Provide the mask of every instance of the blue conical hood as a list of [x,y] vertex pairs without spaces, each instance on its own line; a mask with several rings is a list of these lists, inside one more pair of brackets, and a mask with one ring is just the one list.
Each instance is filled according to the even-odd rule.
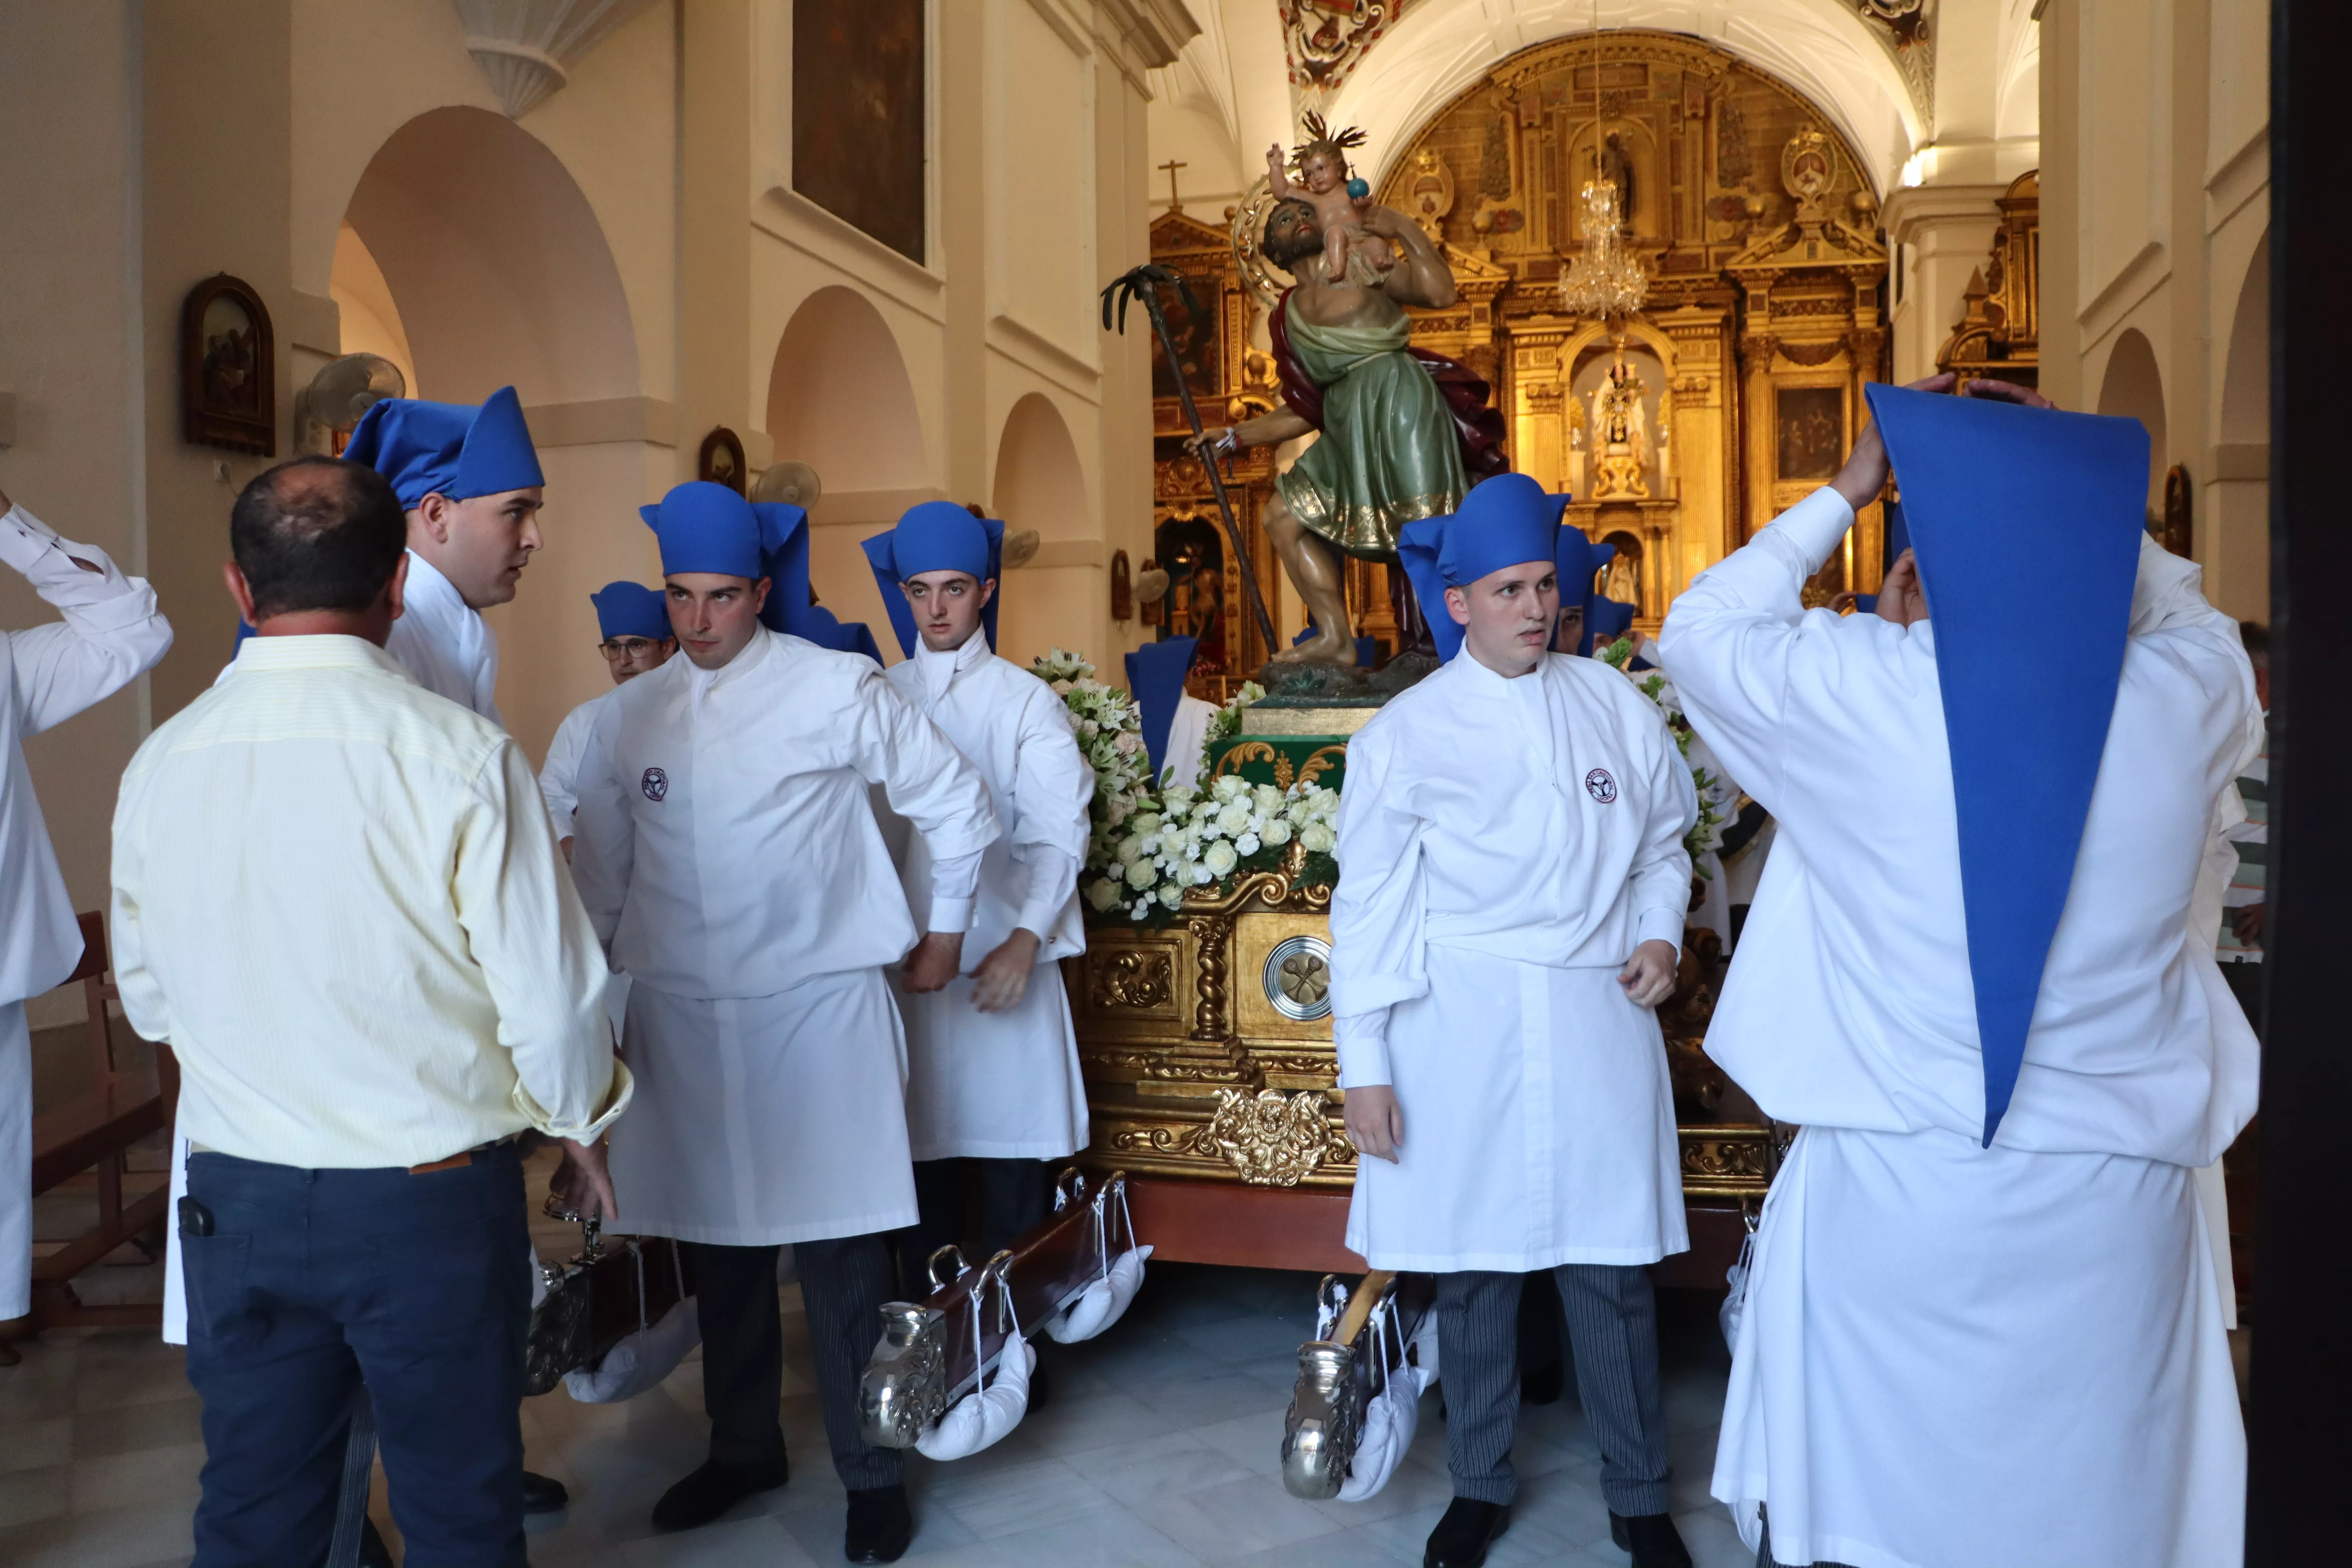
[[[1989,1147],[2014,1092],[2050,947],[2066,900],[2118,689],[2139,553],[2149,464],[2149,437],[2137,420],[2057,412],[1871,384],[1865,391],[1893,463],[1927,603],[1952,770],[1966,929],[1985,1087],[1984,1144]],[[2064,614],[2017,590],[2018,563],[2032,561],[2037,579],[2064,586]]]

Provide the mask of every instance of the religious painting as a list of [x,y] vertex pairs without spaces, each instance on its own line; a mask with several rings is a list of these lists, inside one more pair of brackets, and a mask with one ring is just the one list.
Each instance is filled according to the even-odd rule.
[[923,0],[796,0],[793,7],[793,189],[917,263],[926,263],[926,194],[925,8]]
[[1164,520],[1155,531],[1154,558],[1170,577],[1160,638],[1189,635],[1199,641],[1193,668],[1202,674],[1222,673],[1229,668],[1224,614],[1227,593],[1224,542],[1215,523],[1208,517],[1183,514]]
[[181,327],[183,433],[188,442],[267,456],[275,456],[274,338],[268,314],[257,292],[242,280],[222,272],[195,286],[184,300]]
[[[1186,304],[1183,291],[1171,288],[1162,289],[1160,297],[1182,377],[1197,403],[1209,404],[1219,398],[1223,379],[1220,323],[1218,319],[1219,284],[1213,277],[1192,276],[1186,279],[1192,298],[1201,305],[1197,314]],[[1164,348],[1156,331],[1150,335],[1153,397],[1172,399],[1178,396],[1177,371],[1170,366]]]
[[1845,456],[1843,420],[1844,391],[1842,387],[1783,387],[1776,391],[1777,478],[1781,481],[1831,479],[1839,472]]
[[740,438],[728,427],[719,426],[713,428],[701,443],[698,458],[697,479],[722,485],[739,494],[746,493],[746,462]]

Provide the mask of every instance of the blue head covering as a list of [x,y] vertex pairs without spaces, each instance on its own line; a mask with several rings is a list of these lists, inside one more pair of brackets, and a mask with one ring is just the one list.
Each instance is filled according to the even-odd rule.
[[884,662],[877,644],[866,623],[844,623],[824,606],[812,605],[807,610],[808,625],[797,635],[835,651],[863,654],[878,665]]
[[[2051,943],[2065,903],[2119,684],[2144,522],[2149,439],[2139,422],[1914,392],[1875,384],[1864,389],[1906,497],[1906,519],[1932,612],[1933,641],[1952,768],[1964,911],[1985,1088],[1984,1144],[1989,1147],[2014,1091]],[[2067,588],[2068,615],[2052,619],[2039,602],[2014,592],[2014,562],[2030,556]],[[1984,505],[1986,474],[2018,479],[1996,507]]]
[[415,509],[432,492],[457,501],[545,484],[515,388],[502,387],[480,405],[464,405],[403,398],[385,398],[370,406],[358,421],[342,457],[375,468],[390,481],[404,509]]
[[1561,611],[1577,608],[1583,613],[1583,629],[1578,650],[1580,655],[1590,657],[1592,646],[1591,610],[1600,596],[1595,582],[1601,570],[1613,560],[1618,549],[1612,543],[1591,542],[1578,526],[1562,520],[1556,561]]
[[[946,500],[922,502],[906,510],[896,528],[866,539],[862,545],[876,575],[886,609],[904,654],[912,655],[919,637],[912,608],[900,584],[920,573],[938,571],[961,572],[980,582],[1001,579],[1002,543],[1006,526],[1000,521],[974,517],[968,509]],[[982,611],[981,626],[991,649],[996,646],[998,609],[1002,595],[1001,580],[998,593]]]
[[1590,658],[1599,648],[1612,643],[1631,630],[1636,609],[1636,605],[1613,600],[1596,594],[1587,604],[1583,653]]
[[1184,683],[1197,650],[1197,639],[1190,637],[1175,637],[1148,643],[1123,658],[1129,689],[1138,702],[1142,733],[1154,781],[1159,780],[1165,765],[1167,746],[1175,713],[1184,692]]
[[806,513],[795,504],[751,501],[725,486],[708,481],[689,481],[672,488],[659,505],[640,508],[641,516],[657,535],[664,574],[701,572],[771,581],[770,591],[759,618],[772,630],[809,638],[812,623]]
[[1454,621],[1444,604],[1444,589],[1467,585],[1495,571],[1532,561],[1555,562],[1561,543],[1559,523],[1569,497],[1546,493],[1535,480],[1522,474],[1506,473],[1486,479],[1473,488],[1456,513],[1409,521],[1399,533],[1399,554],[1443,660],[1450,661],[1461,648],[1465,629]]
[[657,640],[669,639],[674,634],[667,617],[666,595],[658,590],[630,581],[616,581],[589,596],[597,615],[601,636],[607,640],[622,637],[641,637]]

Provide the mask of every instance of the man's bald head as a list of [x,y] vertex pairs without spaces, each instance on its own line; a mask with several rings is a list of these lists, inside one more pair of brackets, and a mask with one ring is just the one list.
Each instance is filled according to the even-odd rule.
[[231,519],[231,545],[236,563],[249,588],[257,617],[265,618],[308,611],[361,611],[378,601],[400,563],[407,537],[404,516],[390,483],[372,468],[335,458],[310,455],[276,466],[250,481],[236,499]]

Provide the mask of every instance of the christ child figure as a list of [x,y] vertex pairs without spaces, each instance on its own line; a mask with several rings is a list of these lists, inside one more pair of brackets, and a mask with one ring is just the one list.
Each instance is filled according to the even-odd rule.
[[[1319,114],[1309,112],[1304,119],[1309,139],[1293,151],[1287,167],[1279,143],[1268,148],[1268,185],[1275,198],[1303,200],[1314,208],[1325,238],[1326,280],[1371,286],[1395,265],[1395,254],[1385,240],[1365,229],[1363,220],[1371,205],[1368,183],[1351,177],[1346,150],[1362,144],[1365,134],[1356,127],[1331,132]],[[1303,185],[1292,184],[1286,172],[1294,166]]]

